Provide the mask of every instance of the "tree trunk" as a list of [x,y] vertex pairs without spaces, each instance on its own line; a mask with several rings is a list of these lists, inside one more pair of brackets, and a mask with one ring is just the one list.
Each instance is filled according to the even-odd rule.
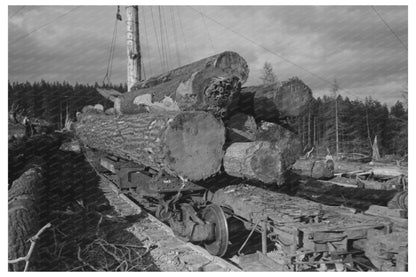
[[328,179],[334,177],[334,164],[333,160],[303,160],[299,159],[293,164],[292,169],[296,172],[303,176],[307,176],[310,177],[317,179]]
[[372,159],[373,161],[377,161],[380,160],[380,156],[379,152],[377,138],[377,134],[374,139],[374,142],[372,146]]
[[[34,165],[13,182],[8,194],[8,220],[9,224],[8,231],[8,259],[10,260],[26,256],[30,246],[28,239],[35,235],[39,228],[39,220],[37,212],[39,197],[40,186],[42,186],[44,181],[44,174],[41,162],[39,165]],[[9,270],[14,271],[23,271],[26,263],[23,262],[13,264],[9,264]]]
[[133,86],[132,90],[120,96],[120,112],[124,114],[133,114],[143,112],[140,108],[141,105],[170,110],[175,109],[183,111],[193,111],[198,110],[211,111],[216,115],[221,117],[230,109],[231,109],[237,104],[241,85],[247,80],[249,71],[246,61],[236,53],[232,52],[223,52],[223,53],[212,56],[181,67],[139,83]]
[[75,126],[75,133],[83,144],[95,149],[100,150],[121,158],[133,161],[158,170],[164,170],[170,174],[187,178],[193,181],[201,180],[210,177],[219,171],[223,155],[223,147],[225,140],[225,129],[222,123],[209,113],[203,112],[170,112],[170,113],[131,115],[123,115],[118,117],[102,114],[89,113],[80,115],[79,121]]
[[293,117],[298,116],[305,112],[312,98],[312,94],[310,88],[297,78],[292,78],[285,82],[282,82],[281,86],[275,85],[245,87],[241,89],[241,93],[239,107],[242,112],[253,115],[257,121],[261,120],[278,123],[286,117]]

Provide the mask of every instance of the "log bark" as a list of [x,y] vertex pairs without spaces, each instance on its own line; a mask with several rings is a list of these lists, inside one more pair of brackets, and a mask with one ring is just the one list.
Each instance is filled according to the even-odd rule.
[[158,170],[164,170],[170,174],[183,177],[193,181],[201,180],[210,177],[219,171],[223,155],[223,147],[225,140],[225,129],[221,121],[217,120],[212,114],[204,112],[171,112],[156,114],[147,113],[139,115],[124,115],[117,117],[109,115],[89,113],[80,115],[75,127],[75,133],[83,144],[91,148],[103,151],[118,157],[133,161]]
[[296,172],[303,176],[311,177],[317,179],[329,179],[334,177],[334,164],[333,160],[315,160],[303,159],[299,159],[293,164],[292,169]]
[[[8,259],[12,260],[17,258],[26,256],[30,246],[28,239],[35,235],[39,228],[39,220],[37,211],[40,187],[44,182],[44,172],[42,163],[32,164],[32,167],[26,171],[17,179],[13,183],[8,194],[8,218],[9,222],[8,233]],[[13,264],[9,264],[9,270],[14,271],[23,271],[26,263],[23,262]]]
[[402,191],[395,194],[395,196],[388,202],[387,206],[392,209],[399,209],[408,210],[408,191]]
[[241,94],[239,104],[240,111],[254,116],[258,122],[261,120],[278,123],[287,117],[293,117],[298,116],[305,112],[312,98],[312,94],[311,89],[307,86],[298,78],[292,78],[285,82],[280,86],[276,84],[264,86],[264,85],[259,86],[243,87],[241,90]]
[[[143,112],[141,105],[153,106],[161,108],[170,109],[177,106],[180,111],[193,111],[198,110],[211,111],[218,116],[222,116],[226,113],[228,109],[232,109],[237,104],[241,86],[247,79],[249,70],[246,61],[236,53],[227,51],[195,62],[170,71],[166,73],[150,78],[146,81],[135,84],[129,92],[125,93],[119,97],[120,101],[115,107],[118,106],[121,113],[126,114],[133,114]],[[144,94],[151,98],[149,102],[146,97],[143,101]]]
[[285,182],[285,174],[290,165],[297,159],[293,152],[293,148],[291,143],[285,143],[283,140],[279,142],[259,141],[251,142],[233,143],[226,151],[223,164],[226,173],[232,176],[238,177],[251,180],[257,180],[269,184],[275,183],[279,186]]

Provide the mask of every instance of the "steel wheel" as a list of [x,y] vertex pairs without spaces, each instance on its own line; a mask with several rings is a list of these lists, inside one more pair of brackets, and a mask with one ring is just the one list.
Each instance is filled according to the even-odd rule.
[[226,253],[228,246],[229,238],[227,221],[224,212],[218,205],[212,204],[203,209],[202,218],[205,222],[215,224],[215,237],[213,241],[205,242],[204,245],[208,252],[212,255],[218,256],[222,256]]

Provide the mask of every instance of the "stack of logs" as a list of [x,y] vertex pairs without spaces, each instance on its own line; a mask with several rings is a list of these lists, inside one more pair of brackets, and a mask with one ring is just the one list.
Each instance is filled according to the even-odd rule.
[[89,108],[78,114],[74,130],[83,145],[163,171],[175,176],[182,177],[192,181],[204,180],[219,173],[223,169],[229,175],[242,178],[258,180],[268,184],[281,185],[284,181],[286,171],[294,164],[300,152],[300,144],[295,133],[281,126],[290,117],[298,116],[304,112],[312,98],[311,91],[300,79],[293,78],[279,85],[242,87],[248,77],[249,71],[246,61],[235,52],[223,52],[154,77],[135,85],[132,90],[122,94],[112,90],[97,90],[105,97],[114,102],[114,108],[104,111]]

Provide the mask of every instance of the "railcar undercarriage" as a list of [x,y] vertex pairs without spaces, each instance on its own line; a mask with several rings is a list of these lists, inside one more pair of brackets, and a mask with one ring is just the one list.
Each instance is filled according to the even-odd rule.
[[248,270],[299,271],[312,270],[357,271],[380,270],[388,264],[389,268],[395,270],[407,270],[407,249],[393,253],[379,253],[373,249],[378,237],[391,235],[395,229],[392,222],[383,218],[354,213],[345,207],[332,207],[247,184],[233,184],[216,188],[193,183],[183,179],[175,178],[147,167],[91,150],[86,150],[87,157],[100,174],[106,175],[113,179],[121,190],[126,191],[143,206],[160,220],[169,225],[175,234],[183,240],[204,246],[210,254],[227,258]]

